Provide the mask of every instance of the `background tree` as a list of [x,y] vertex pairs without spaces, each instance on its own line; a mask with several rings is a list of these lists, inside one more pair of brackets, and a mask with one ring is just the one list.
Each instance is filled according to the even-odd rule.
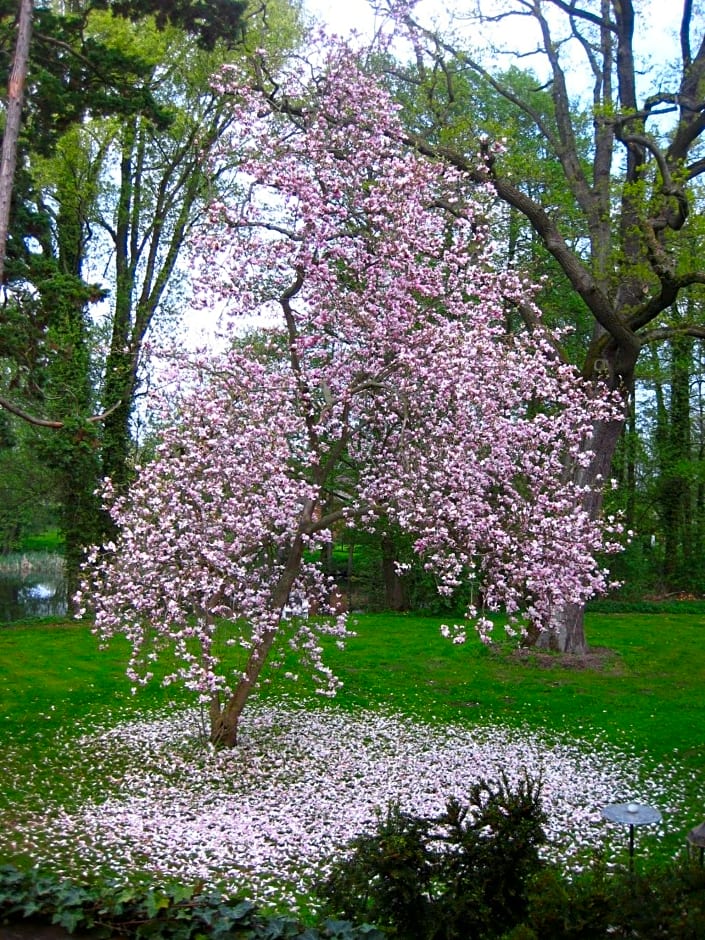
[[[175,310],[186,303],[188,277],[177,268],[182,244],[218,185],[230,185],[203,175],[207,152],[224,128],[223,110],[209,86],[211,72],[224,61],[244,54],[242,3],[223,3],[187,12],[188,4],[157,5],[157,23],[144,16],[155,4],[123,4],[117,13],[142,18],[139,23],[80,3],[74,11],[35,24],[35,48],[61,49],[70,78],[60,85],[72,89],[71,108],[56,122],[44,117],[56,95],[53,72],[41,64],[33,66],[51,87],[40,87],[28,103],[23,173],[16,191],[15,234],[11,246],[11,318],[34,336],[33,355],[21,365],[27,381],[11,383],[3,400],[56,432],[45,437],[40,456],[54,468],[62,502],[68,578],[73,585],[83,547],[97,539],[106,522],[93,496],[99,478],[107,474],[123,485],[128,481],[133,450],[132,422],[146,338],[157,315],[164,329],[176,323]],[[296,34],[296,8],[273,4],[249,18],[249,43],[290,43]],[[34,122],[46,127],[46,134],[33,136]],[[86,284],[86,276],[100,281],[99,287]]]
[[[705,63],[702,14],[687,0],[673,18],[680,37],[680,59],[665,75],[642,69],[638,46],[649,20],[630,0],[572,3],[561,0],[508,0],[492,5],[481,0],[464,21],[475,26],[474,36],[490,28],[510,36],[513,24],[519,27],[526,48],[538,60],[551,100],[523,93],[463,45],[425,28],[413,17],[413,4],[391,5],[415,47],[414,74],[420,75],[431,99],[442,75],[445,97],[452,97],[454,72],[468,71],[507,103],[520,121],[530,121],[543,143],[544,154],[560,172],[576,209],[566,221],[563,203],[555,205],[512,166],[511,155],[496,150],[492,130],[457,141],[440,140],[426,129],[413,128],[408,137],[422,153],[466,171],[478,184],[491,185],[498,200],[529,221],[533,232],[562,271],[593,326],[581,366],[586,380],[605,380],[625,397],[624,417],[594,425],[592,443],[595,459],[579,473],[585,481],[609,477],[613,455],[623,430],[638,357],[646,344],[678,335],[703,336],[703,325],[697,309],[690,308],[696,319],[671,322],[663,318],[685,290],[705,279],[697,259],[680,250],[692,223],[693,186],[705,168],[700,152],[703,131],[702,74]],[[570,604],[555,614],[553,632],[538,639],[563,650],[580,651],[585,647],[582,606]],[[599,493],[595,488],[587,511],[596,516],[600,510]],[[588,101],[584,93],[586,74],[593,80]],[[474,155],[479,149],[486,158],[478,169]],[[576,213],[583,237],[574,240]],[[584,145],[587,128],[591,134],[587,160]]]
[[[102,296],[102,289],[85,281],[85,212],[93,181],[80,169],[87,193],[78,195],[78,181],[69,174],[78,169],[71,129],[79,126],[88,115],[148,109],[156,121],[165,119],[156,102],[139,88],[144,66],[134,55],[118,53],[88,36],[85,10],[78,8],[61,12],[42,7],[33,10],[34,39],[28,64],[32,95],[28,96],[18,146],[18,168],[12,193],[12,209],[5,261],[5,295],[0,332],[8,382],[1,404],[22,418],[51,433],[51,438],[38,439],[38,458],[54,471],[53,485],[61,507],[60,522],[65,536],[69,582],[74,581],[82,545],[99,533],[98,506],[93,495],[99,475],[96,435],[96,400],[90,363],[90,304]],[[71,154],[71,171],[56,179],[51,193],[35,175],[33,162],[53,153],[63,140],[63,149]],[[0,25],[12,36],[13,20],[9,15]],[[11,54],[12,41],[0,45]]]

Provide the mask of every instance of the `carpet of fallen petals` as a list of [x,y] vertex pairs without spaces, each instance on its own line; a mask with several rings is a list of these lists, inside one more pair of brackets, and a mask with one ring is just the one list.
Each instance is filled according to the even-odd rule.
[[[503,771],[513,781],[523,774],[542,779],[542,796],[548,817],[549,856],[577,869],[594,848],[613,856],[624,852],[625,832],[602,821],[600,809],[607,803],[634,800],[656,804],[665,816],[661,827],[651,827],[649,837],[664,832],[682,802],[683,775],[677,766],[648,768],[634,755],[593,738],[584,740],[496,725],[467,728],[460,725],[437,725],[377,711],[347,712],[332,706],[312,710],[282,703],[253,705],[244,716],[238,748],[216,751],[199,734],[199,715],[187,709],[126,721],[108,729],[96,729],[66,743],[64,760],[79,780],[84,769],[91,782],[90,797],[60,802],[47,798],[41,804],[17,809],[13,829],[0,836],[0,846],[23,852],[39,864],[78,878],[98,872],[124,882],[139,873],[148,878],[198,882],[295,912],[317,878],[326,870],[326,860],[354,835],[368,828],[391,800],[418,814],[438,814],[451,794],[462,800],[470,783],[481,778],[494,782]],[[35,783],[48,768],[32,767],[26,777]]]

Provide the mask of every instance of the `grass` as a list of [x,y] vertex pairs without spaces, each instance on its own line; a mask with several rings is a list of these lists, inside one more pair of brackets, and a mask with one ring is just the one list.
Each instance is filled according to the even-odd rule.
[[470,721],[516,723],[587,733],[598,730],[617,745],[631,740],[636,748],[667,759],[675,749],[696,769],[705,766],[705,703],[702,692],[705,687],[705,611],[699,615],[588,614],[587,631],[591,647],[608,650],[597,669],[564,666],[556,655],[517,657],[508,644],[487,648],[471,637],[466,645],[455,646],[439,636],[441,618],[399,614],[384,614],[357,617],[356,635],[344,653],[332,649],[326,659],[345,684],[338,701],[345,706],[388,704],[401,711],[444,722]]
[[[364,709],[389,710],[442,726],[506,725],[571,735],[584,741],[604,742],[642,762],[646,775],[676,772],[686,791],[685,806],[675,828],[662,839],[651,836],[652,855],[670,857],[681,847],[686,830],[705,819],[705,613],[663,614],[589,614],[586,625],[591,645],[611,651],[599,659],[599,668],[567,668],[556,656],[516,656],[508,645],[487,649],[474,638],[457,647],[438,634],[442,618],[397,614],[362,615],[355,618],[356,635],[343,653],[331,647],[326,660],[345,682],[336,705],[356,716]],[[14,625],[0,628],[0,725],[4,774],[0,780],[0,829],[7,830],[18,811],[59,801],[70,809],[97,789],[106,770],[79,757],[73,766],[65,766],[63,746],[96,726],[112,725],[138,712],[163,711],[175,693],[153,684],[133,695],[124,673],[128,646],[116,640],[102,653],[86,625],[56,620],[52,623]],[[309,708],[321,705],[309,696],[311,688],[303,678],[298,688],[275,674],[259,698],[265,704],[295,692]]]
[[57,528],[45,530],[44,532],[31,535],[25,535],[21,540],[18,551],[23,552],[35,552],[62,553],[64,546],[64,538]]

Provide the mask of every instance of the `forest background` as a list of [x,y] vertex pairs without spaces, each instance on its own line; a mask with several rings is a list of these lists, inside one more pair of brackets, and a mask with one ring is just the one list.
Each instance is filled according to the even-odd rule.
[[[702,116],[700,88],[702,12],[697,2],[673,13],[673,55],[651,57],[635,41],[648,23],[648,4],[622,4],[634,17],[609,24],[616,43],[608,56],[599,22],[611,18],[612,3],[586,3],[576,18],[576,5],[551,0],[542,4],[467,4],[461,30],[440,40],[424,24],[405,20],[415,31],[403,69],[380,58],[376,66],[400,96],[411,133],[426,132],[426,144],[456,163],[487,140],[503,139],[493,229],[503,260],[541,285],[537,301],[550,325],[571,328],[562,351],[588,375],[601,370],[627,384],[628,418],[615,447],[611,471],[618,486],[607,495],[607,513],[621,513],[634,536],[623,554],[610,562],[622,597],[701,595],[705,589],[705,475],[702,334],[700,139]],[[207,205],[236,185],[236,165],[215,178],[206,172],[206,154],[228,128],[229,114],[208,79],[226,61],[242,61],[262,45],[274,58],[305,51],[305,15],[294,3],[78,2],[33,4],[33,31],[12,201],[0,325],[2,376],[0,431],[0,543],[5,551],[19,548],[27,537],[54,527],[60,532],[71,592],[84,547],[105,537],[110,527],[94,493],[102,476],[127,487],[135,460],[149,451],[154,435],[139,404],[151,381],[149,347],[190,322],[188,272],[180,261],[186,241],[204,224]],[[331,547],[328,565],[351,603],[397,609],[437,607],[441,602],[406,540],[389,529],[383,533],[349,532]],[[595,80],[587,98],[570,88],[562,62],[549,56],[550,81],[527,54],[509,56],[516,32],[507,25],[517,11],[540,28],[537,49],[555,29],[583,49]],[[0,70],[10,74],[21,3],[0,3]],[[644,89],[626,102],[627,74],[617,90],[618,56],[631,43],[638,54],[629,67]],[[598,319],[590,299],[603,281],[615,305]],[[609,325],[626,310],[630,336],[616,339]],[[666,237],[654,247],[636,231],[658,218],[650,230]],[[520,328],[522,311],[508,312],[507,329]],[[632,362],[614,366],[628,346]],[[397,562],[412,565],[401,578]],[[558,232],[565,250],[552,249]]]

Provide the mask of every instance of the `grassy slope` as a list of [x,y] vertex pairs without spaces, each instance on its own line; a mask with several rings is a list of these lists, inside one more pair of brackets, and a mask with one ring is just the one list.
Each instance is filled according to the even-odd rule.
[[[705,816],[705,615],[591,614],[588,620],[588,634],[593,644],[614,651],[600,670],[564,668],[554,659],[549,664],[513,657],[507,648],[486,649],[473,637],[465,646],[454,646],[439,636],[440,618],[382,614],[357,617],[357,634],[344,654],[332,648],[327,659],[346,684],[337,701],[345,708],[380,705],[441,722],[519,722],[572,732],[585,739],[597,733],[618,745],[646,754],[654,764],[672,762],[676,755],[695,776],[692,788],[693,826]],[[98,721],[165,704],[174,694],[153,685],[133,696],[123,670],[128,647],[115,641],[108,652],[98,652],[98,643],[84,624],[56,623],[0,627],[0,757],[3,744],[21,743],[22,761],[39,762],[59,728],[85,727],[85,719]],[[292,694],[291,683],[274,681],[267,695]],[[0,778],[0,806],[13,800],[12,787]],[[68,767],[64,790],[69,795],[75,785]]]

